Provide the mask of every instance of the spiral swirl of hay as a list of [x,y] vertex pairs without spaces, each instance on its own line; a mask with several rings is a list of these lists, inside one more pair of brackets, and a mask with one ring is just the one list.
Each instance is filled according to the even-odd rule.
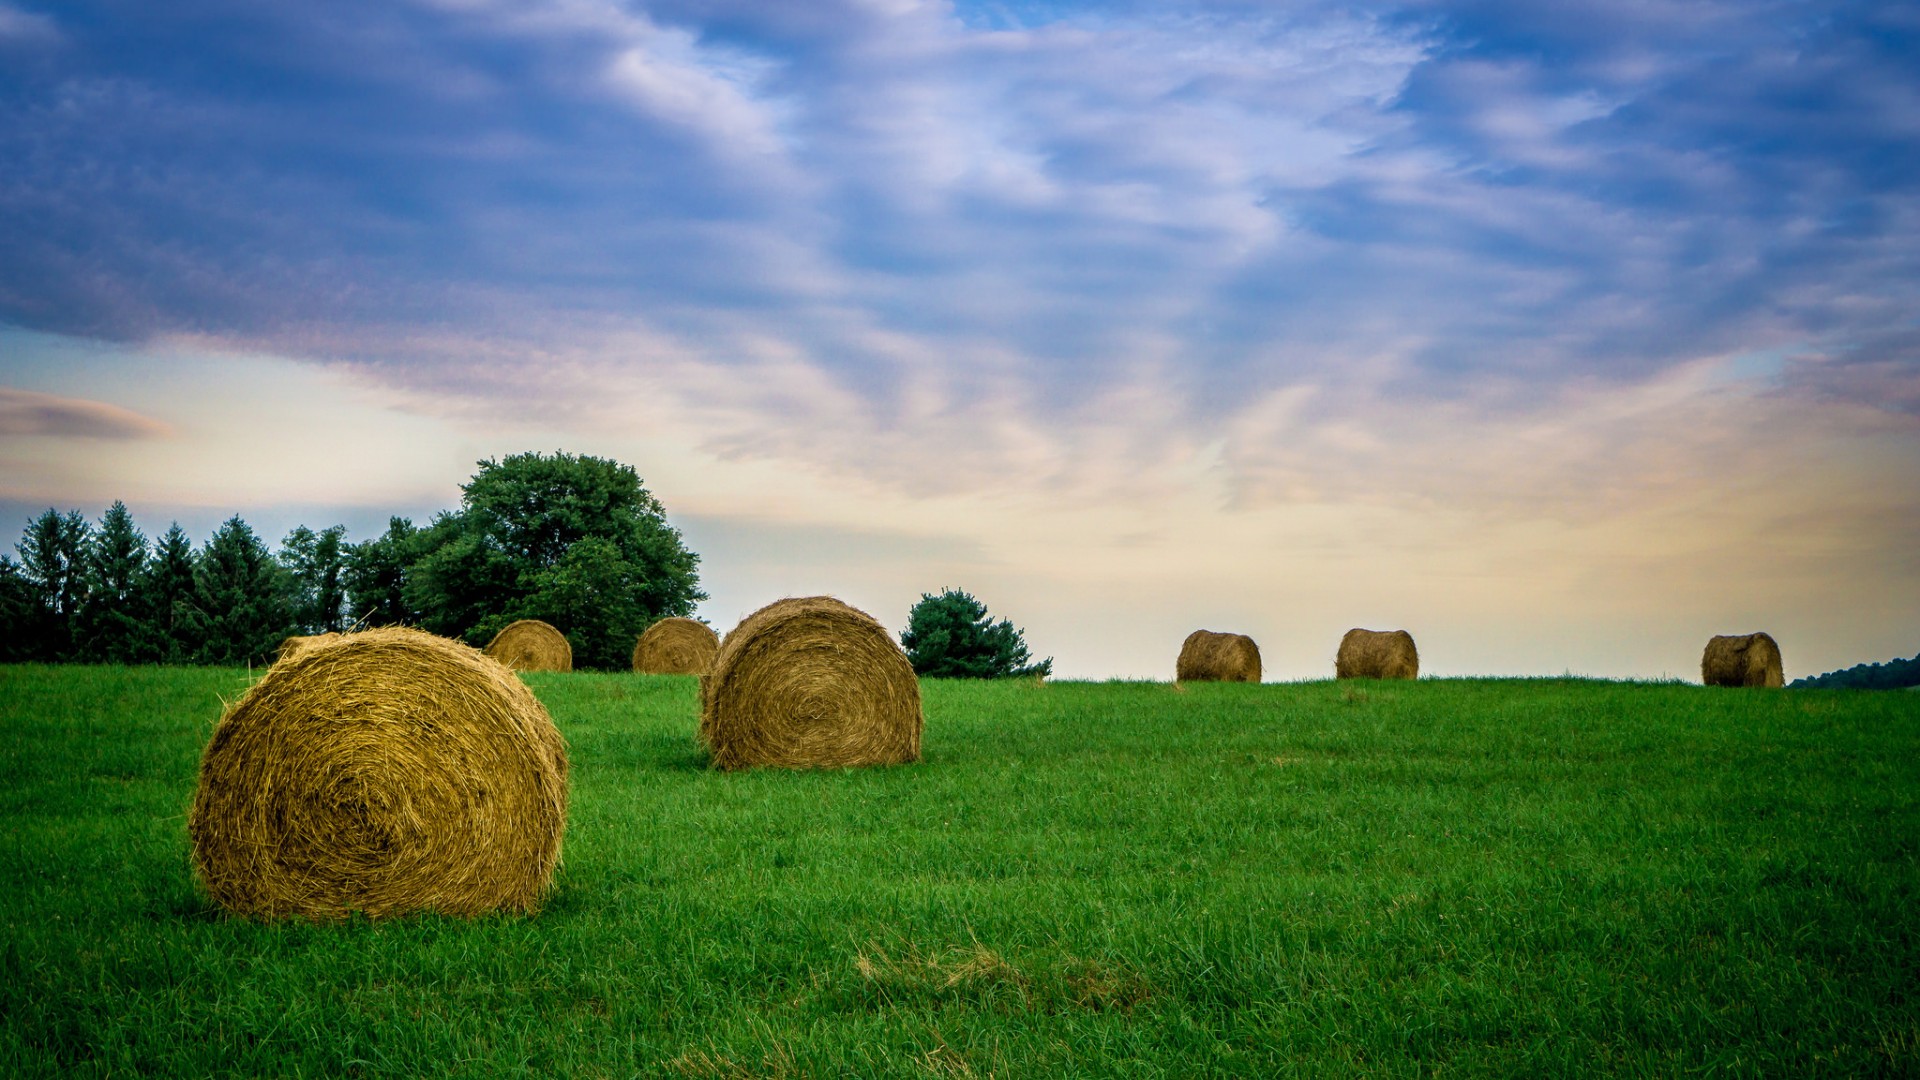
[[570,644],[564,635],[550,624],[540,620],[526,619],[511,623],[498,632],[483,650],[489,656],[517,671],[547,671],[570,672],[572,668],[572,652]]
[[1261,678],[1261,661],[1258,646],[1250,637],[1240,634],[1196,630],[1185,639],[1177,660],[1176,681],[1228,681],[1259,682]]
[[872,617],[829,596],[778,600],[747,617],[723,640],[710,675],[702,680],[701,738],[717,768],[732,769],[761,766],[797,768],[858,766],[918,761],[923,720],[917,679],[902,649]]
[[353,912],[379,917],[429,910],[454,915],[536,910],[559,858],[566,813],[568,764],[564,745],[545,709],[509,669],[462,644],[405,627],[360,632],[275,665],[220,721],[204,753],[189,828],[196,873],[215,903],[242,917],[336,919]]
[[1782,657],[1776,641],[1766,632],[1742,635],[1717,635],[1710,638],[1702,657],[1702,680],[1705,685],[1737,687],[1781,687],[1784,683]]
[[655,623],[639,636],[632,655],[632,667],[635,672],[655,674],[705,674],[709,672],[719,648],[719,637],[707,625],[691,618],[669,617]]
[[1336,659],[1336,678],[1417,679],[1419,662],[1414,639],[1404,630],[1382,632],[1356,628],[1348,631],[1341,640]]

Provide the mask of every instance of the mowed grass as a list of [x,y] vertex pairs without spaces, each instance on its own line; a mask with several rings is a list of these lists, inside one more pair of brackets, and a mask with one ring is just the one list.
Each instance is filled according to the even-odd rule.
[[927,682],[924,763],[864,771],[713,773],[695,745],[696,687],[692,678],[573,674],[528,677],[572,745],[572,811],[555,892],[538,917],[260,925],[223,918],[194,889],[185,827],[199,754],[222,705],[245,691],[247,673],[230,670],[0,667],[6,843],[0,850],[0,1074],[13,1075],[937,1077],[1538,1074],[1913,1075],[1920,1070],[1920,697],[1889,693],[1742,691],[1565,680],[1215,685]]

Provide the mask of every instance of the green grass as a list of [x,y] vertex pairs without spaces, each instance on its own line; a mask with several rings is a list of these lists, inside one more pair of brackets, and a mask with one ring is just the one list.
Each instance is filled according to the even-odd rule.
[[0,1075],[764,1077],[1766,1074],[1920,1074],[1920,706],[1911,695],[1727,690],[1566,680],[1266,685],[927,683],[924,763],[846,772],[715,774],[693,743],[696,689],[691,678],[574,674],[529,677],[572,745],[573,799],[563,867],[546,911],[534,918],[251,925],[211,912],[192,882],[185,823],[199,753],[221,706],[245,691],[246,673],[232,670],[0,667],[0,789],[9,839],[0,849]]

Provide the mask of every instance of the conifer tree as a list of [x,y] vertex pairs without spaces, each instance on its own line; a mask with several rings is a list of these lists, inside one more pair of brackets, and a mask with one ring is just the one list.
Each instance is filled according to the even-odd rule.
[[17,548],[21,556],[21,571],[31,590],[34,606],[27,630],[28,653],[32,658],[55,662],[71,659],[74,653],[77,611],[84,605],[86,593],[86,557],[90,527],[77,509],[63,515],[51,507],[29,524]]
[[140,597],[137,606],[144,620],[133,652],[141,661],[175,664],[190,662],[199,652],[199,643],[193,635],[193,615],[196,557],[191,540],[176,521],[155,544],[138,589]]
[[1022,634],[1009,620],[992,621],[984,604],[963,590],[947,589],[937,596],[926,593],[910,612],[908,626],[900,638],[916,674],[948,678],[994,678],[1050,675],[1051,657],[1033,664]]
[[196,563],[191,614],[186,622],[198,645],[194,658],[201,663],[232,665],[269,662],[280,641],[296,628],[286,603],[280,567],[253,531],[237,514],[222,525],[202,550]]
[[15,662],[32,659],[34,642],[32,635],[37,618],[38,606],[34,588],[27,579],[20,565],[9,556],[0,553],[0,662]]
[[86,571],[88,585],[85,606],[79,611],[78,658],[126,664],[138,660],[145,613],[139,610],[141,577],[147,561],[147,541],[122,501],[116,500],[103,516],[87,548]]

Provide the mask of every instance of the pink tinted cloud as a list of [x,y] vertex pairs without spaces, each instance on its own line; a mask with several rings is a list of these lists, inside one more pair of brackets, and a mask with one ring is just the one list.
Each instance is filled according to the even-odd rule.
[[118,440],[139,440],[171,437],[173,429],[163,422],[118,405],[90,400],[64,397],[0,386],[0,436],[50,436]]

